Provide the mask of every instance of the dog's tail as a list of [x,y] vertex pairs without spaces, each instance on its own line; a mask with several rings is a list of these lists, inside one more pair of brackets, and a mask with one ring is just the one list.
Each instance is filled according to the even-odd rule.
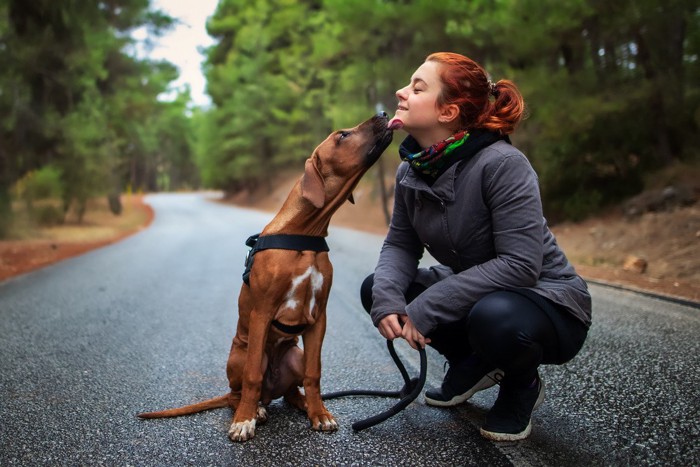
[[160,418],[175,417],[193,414],[212,409],[228,407],[231,406],[231,394],[217,397],[208,400],[178,408],[163,410],[162,411],[150,412],[138,414],[138,417],[144,419]]

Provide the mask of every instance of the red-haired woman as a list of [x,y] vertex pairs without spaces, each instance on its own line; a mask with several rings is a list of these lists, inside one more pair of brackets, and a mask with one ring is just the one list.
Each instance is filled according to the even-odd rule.
[[[400,146],[401,164],[397,171],[393,217],[374,273],[362,285],[362,300],[382,336],[388,339],[405,338],[413,348],[430,344],[448,359],[449,367],[441,387],[425,391],[427,404],[450,407],[463,402],[479,391],[500,382],[499,394],[480,431],[488,439],[503,441],[525,439],[531,431],[531,413],[544,399],[544,386],[537,370],[540,364],[563,364],[575,356],[582,347],[591,322],[591,300],[585,281],[580,278],[557,244],[543,216],[537,176],[526,157],[508,139],[524,113],[524,100],[514,83],[505,79],[492,84],[482,66],[464,56],[452,53],[434,53],[414,72],[408,85],[397,91],[398,107],[390,125],[404,129],[409,135]],[[441,264],[427,269],[417,267],[425,249]]]

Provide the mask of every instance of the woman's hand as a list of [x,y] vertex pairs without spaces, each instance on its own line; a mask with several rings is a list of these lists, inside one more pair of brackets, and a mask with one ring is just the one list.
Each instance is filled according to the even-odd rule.
[[426,338],[417,330],[408,316],[405,316],[404,324],[402,331],[402,337],[407,340],[407,341],[411,347],[417,350],[420,348],[425,348],[426,344],[428,344],[432,341],[428,338]]
[[396,313],[388,315],[379,321],[378,328],[380,334],[388,340],[394,340],[395,338],[402,337],[402,325],[407,320],[407,316]]
[[410,346],[415,349],[423,348],[432,341],[428,338],[425,338],[415,327],[406,314],[389,314],[379,322],[378,329],[381,335],[388,340],[393,340],[397,338],[402,337],[407,340]]

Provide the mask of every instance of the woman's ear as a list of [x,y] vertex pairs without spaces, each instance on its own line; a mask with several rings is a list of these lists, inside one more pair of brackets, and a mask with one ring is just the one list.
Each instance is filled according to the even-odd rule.
[[441,123],[448,124],[454,122],[458,118],[460,113],[459,108],[456,104],[450,104],[442,107],[437,120]]

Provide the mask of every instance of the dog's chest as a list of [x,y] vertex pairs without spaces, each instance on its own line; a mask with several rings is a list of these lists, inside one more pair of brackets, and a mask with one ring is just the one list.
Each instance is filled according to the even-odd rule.
[[324,288],[324,275],[313,265],[311,265],[301,273],[292,277],[289,283],[287,291],[275,317],[275,319],[289,323],[293,322],[298,323],[312,323],[317,319],[318,311],[319,299]]

